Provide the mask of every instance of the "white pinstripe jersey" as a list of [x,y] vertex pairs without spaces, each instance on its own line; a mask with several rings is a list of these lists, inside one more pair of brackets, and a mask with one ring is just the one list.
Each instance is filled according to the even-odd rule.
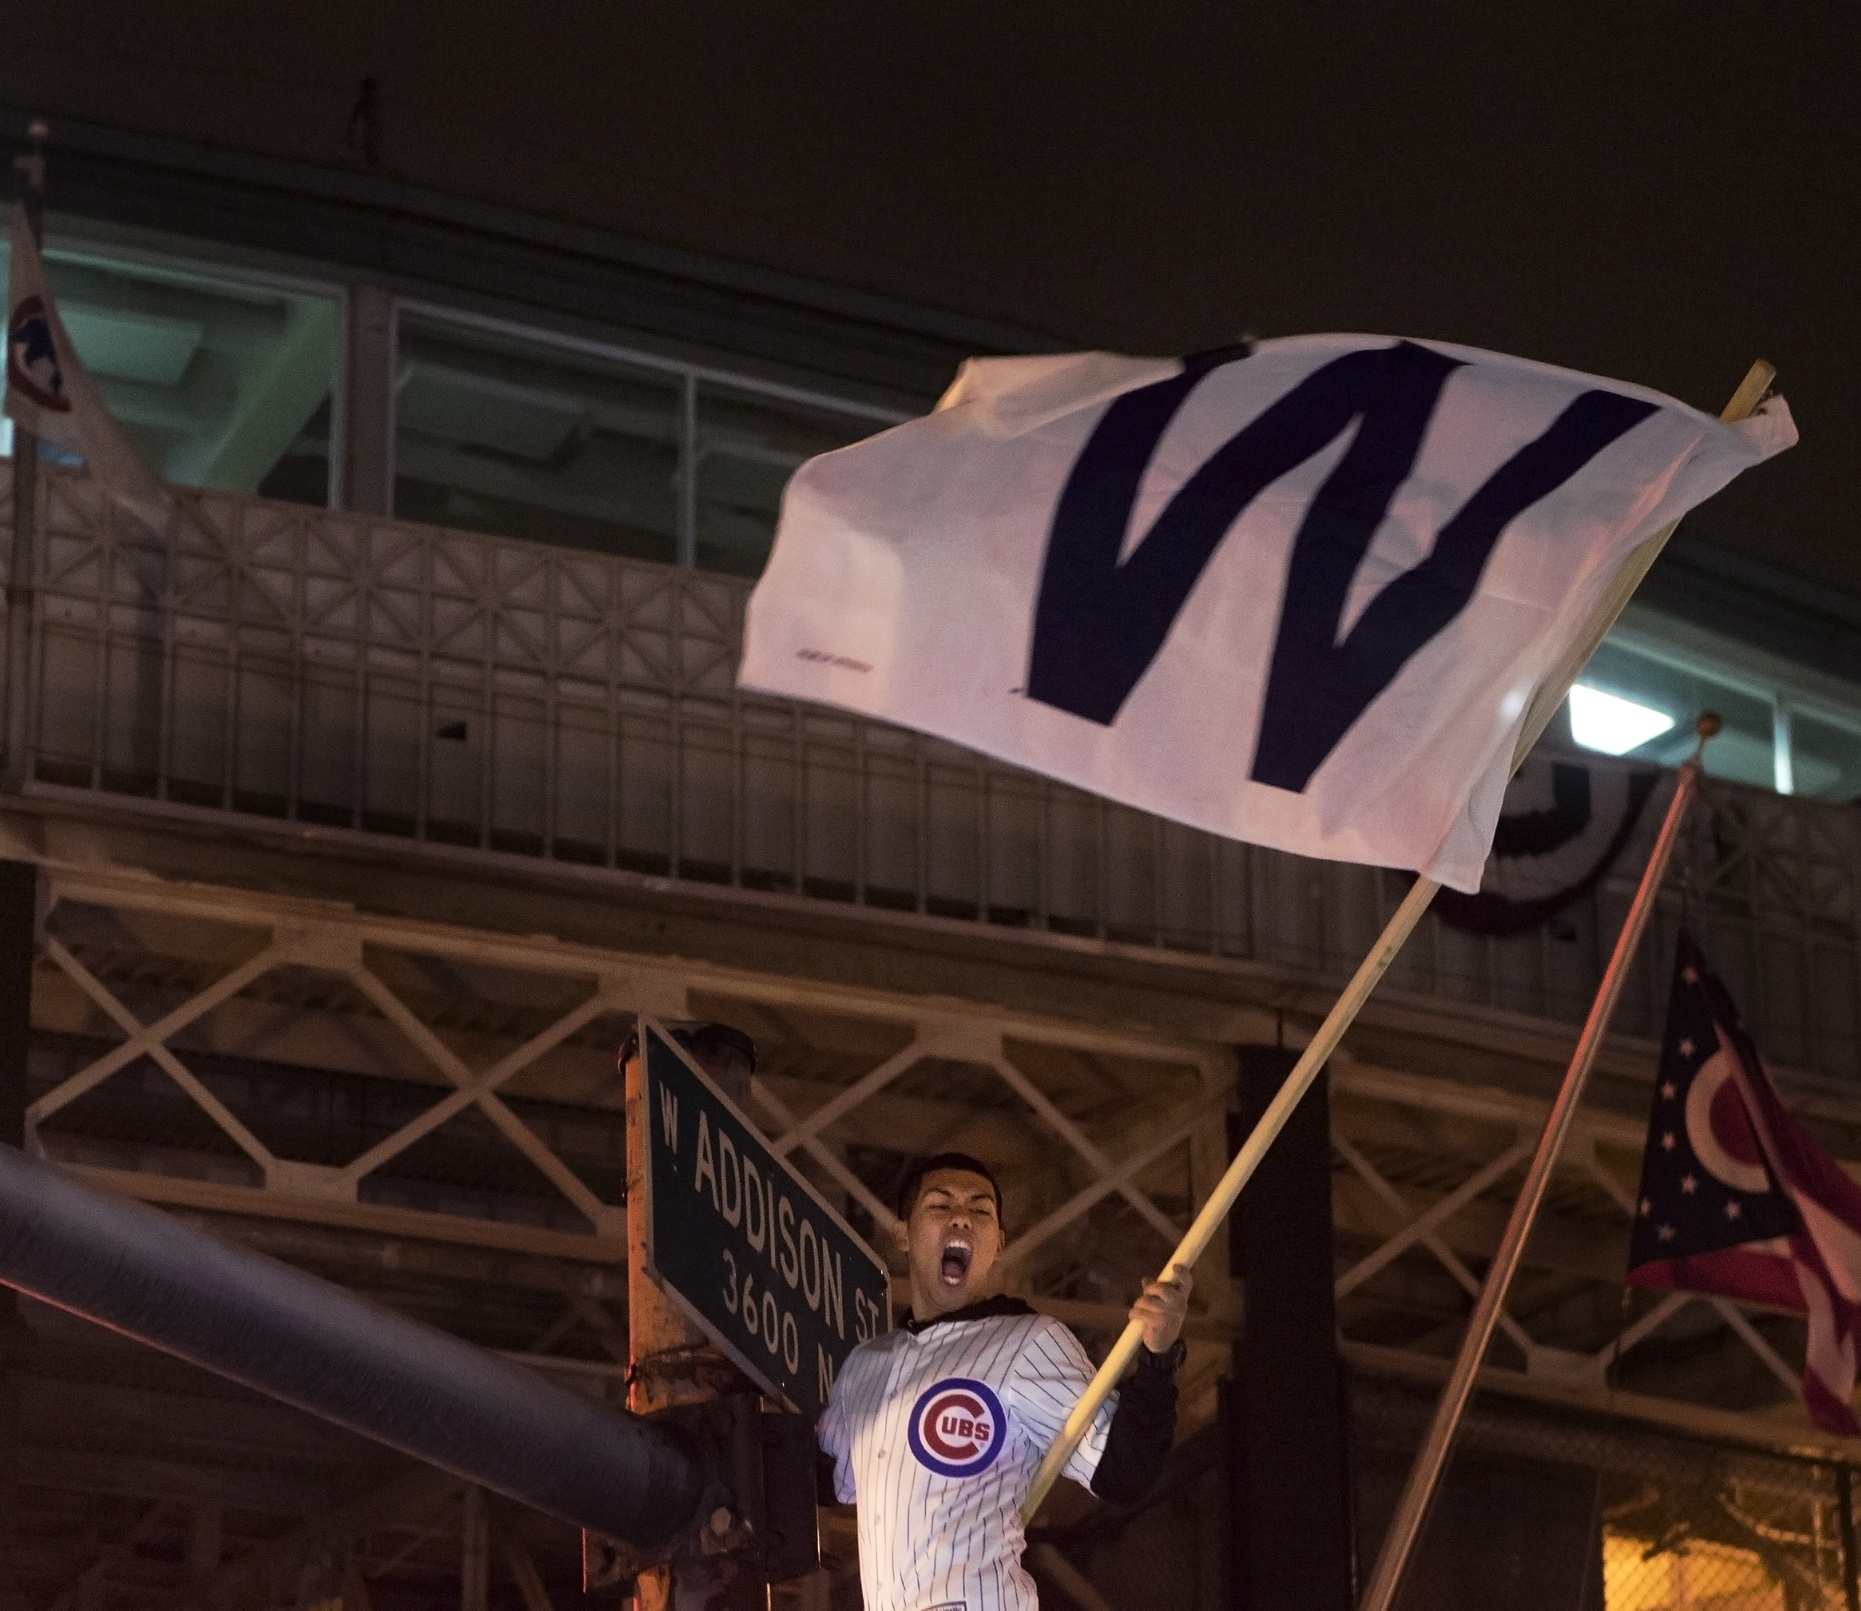
[[[1093,1374],[1092,1363],[1068,1327],[1046,1316],[1013,1314],[937,1323],[917,1333],[900,1328],[862,1344],[846,1359],[818,1428],[819,1444],[834,1460],[837,1498],[857,1505],[862,1594],[868,1611],[1035,1611],[1036,1587],[1019,1562],[1025,1541],[1019,1509],[1038,1463]],[[1105,1406],[1065,1469],[1068,1476],[1089,1484],[1104,1449],[1116,1398]]]

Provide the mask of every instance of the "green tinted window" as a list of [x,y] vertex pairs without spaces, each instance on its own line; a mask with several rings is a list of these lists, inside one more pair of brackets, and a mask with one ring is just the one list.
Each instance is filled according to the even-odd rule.
[[1795,793],[1849,802],[1861,801],[1861,719],[1851,726],[1842,726],[1797,710],[1790,717],[1790,733]]
[[340,320],[337,296],[287,288],[182,264],[128,258],[60,242],[53,232],[45,250],[48,280],[73,343],[111,410],[163,480],[325,506],[330,500],[330,436]]
[[873,422],[705,383],[699,386],[696,441],[696,562],[699,568],[752,577],[759,575],[770,553],[786,483],[803,461],[868,436],[881,428]]
[[399,321],[397,342],[394,513],[401,518],[671,563],[677,558],[680,491],[681,380],[551,344],[524,334],[487,331],[406,313]]
[[1693,752],[1697,741],[1693,723],[1702,712],[1711,711],[1722,717],[1723,731],[1705,749],[1706,773],[1768,788],[1776,786],[1776,750],[1772,702],[1700,671],[1682,668],[1606,640],[1579,678],[1580,686],[1597,689],[1664,717],[1671,724],[1655,736],[1620,753],[1667,766],[1677,765]]

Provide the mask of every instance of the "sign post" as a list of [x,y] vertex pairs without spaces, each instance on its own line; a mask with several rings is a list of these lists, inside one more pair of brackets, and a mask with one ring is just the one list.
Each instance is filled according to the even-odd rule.
[[689,1055],[652,1020],[642,1018],[647,1268],[652,1279],[727,1358],[769,1394],[812,1420],[824,1409],[839,1367],[853,1347],[890,1327],[889,1276],[885,1265],[791,1166]]

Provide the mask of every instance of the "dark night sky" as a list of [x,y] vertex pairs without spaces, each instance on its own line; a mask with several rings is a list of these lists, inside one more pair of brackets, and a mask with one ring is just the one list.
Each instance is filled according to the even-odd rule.
[[380,78],[384,168],[413,182],[1051,332],[1057,343],[1182,352],[1256,334],[1355,329],[1466,341],[1650,384],[1715,410],[1755,355],[1776,361],[1805,443],[1700,512],[1688,532],[1861,599],[1861,395],[1852,358],[1861,338],[1861,7],[1823,0],[1764,5],[1723,0],[1270,7],[1219,0],[1120,6],[1050,3],[620,5],[592,0],[538,6],[189,3],[45,0],[16,10],[0,60],[0,102],[315,164],[354,165],[343,139],[360,79]]

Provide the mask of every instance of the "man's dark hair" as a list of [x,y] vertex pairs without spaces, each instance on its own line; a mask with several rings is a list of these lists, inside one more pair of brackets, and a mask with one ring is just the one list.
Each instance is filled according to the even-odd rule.
[[961,1152],[947,1151],[914,1161],[904,1176],[897,1197],[898,1216],[901,1221],[909,1219],[925,1177],[930,1173],[941,1170],[958,1170],[979,1175],[988,1182],[994,1197],[998,1223],[1002,1215],[1002,1195],[999,1183],[990,1167],[975,1157]]

